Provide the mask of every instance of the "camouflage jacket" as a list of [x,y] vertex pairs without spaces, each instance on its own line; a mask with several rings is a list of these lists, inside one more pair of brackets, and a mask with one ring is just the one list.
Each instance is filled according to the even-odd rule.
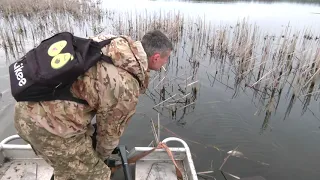
[[[77,81],[72,84],[71,91],[74,96],[86,100],[89,105],[80,104],[70,101],[63,101],[59,100],[36,103],[28,102],[18,102],[16,108],[22,108],[25,112],[24,114],[35,121],[37,125],[42,127],[54,134],[65,138],[84,133],[93,133],[90,123],[96,114],[97,130],[97,150],[101,158],[107,158],[118,144],[120,138],[128,122],[135,111],[139,94],[144,93],[148,84],[149,74],[146,54],[140,41],[134,41],[129,37],[123,36],[131,43],[128,43],[124,38],[118,37],[112,41],[110,45],[104,47],[102,52],[112,58],[114,65],[101,61],[91,68],[83,75],[79,77]],[[100,35],[95,37],[89,37],[96,41],[101,41],[109,38],[113,36]],[[138,80],[129,73],[134,74],[142,83],[140,87]]]

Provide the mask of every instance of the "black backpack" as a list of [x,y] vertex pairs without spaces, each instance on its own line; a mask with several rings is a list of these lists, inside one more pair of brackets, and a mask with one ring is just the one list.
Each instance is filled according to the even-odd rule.
[[40,101],[61,100],[69,100],[87,104],[86,101],[76,98],[71,95],[70,88],[72,84],[77,78],[100,60],[103,60],[109,63],[113,63],[110,57],[103,55],[101,50],[104,46],[109,44],[113,38],[100,42],[96,42],[91,39],[86,39],[75,36],[68,32],[63,32],[54,35],[47,39],[41,41],[40,45],[26,53],[19,61],[12,63],[9,67],[11,90],[12,94],[16,101],[32,101],[36,102]]

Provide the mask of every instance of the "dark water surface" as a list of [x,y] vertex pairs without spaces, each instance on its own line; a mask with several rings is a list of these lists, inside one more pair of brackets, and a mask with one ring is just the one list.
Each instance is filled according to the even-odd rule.
[[[16,15],[9,21],[2,19],[0,55],[0,139],[15,133],[12,121],[13,115],[14,100],[11,96],[7,66],[17,57],[53,33],[66,30],[82,36],[90,36],[100,32],[110,34],[129,34],[138,40],[146,30],[158,27],[164,30],[174,42],[175,50],[165,71],[152,74],[149,90],[141,97],[135,114],[120,142],[130,147],[147,145],[153,140],[150,119],[156,120],[159,112],[161,121],[161,139],[170,136],[178,136],[186,140],[191,149],[197,171],[215,170],[214,176],[218,179],[223,179],[218,170],[229,151],[237,147],[244,155],[240,157],[230,157],[222,169],[240,177],[257,176],[259,175],[271,180],[290,179],[294,180],[307,179],[319,179],[320,153],[319,139],[320,135],[320,117],[318,95],[319,80],[317,74],[308,81],[317,70],[310,70],[312,63],[320,61],[319,49],[320,27],[320,6],[316,3],[302,3],[276,2],[272,3],[234,2],[223,3],[219,2],[143,1],[104,1],[98,6],[109,9],[101,14],[93,12],[82,17],[75,17],[65,14],[34,15],[34,19]],[[290,60],[290,48],[297,36],[294,57]],[[264,62],[262,58],[267,46],[271,48],[270,53]],[[10,50],[8,41],[13,41],[14,36],[18,43]],[[260,64],[266,64],[264,71],[259,69]],[[311,83],[315,84],[310,92]],[[312,92],[311,96],[305,95]]]

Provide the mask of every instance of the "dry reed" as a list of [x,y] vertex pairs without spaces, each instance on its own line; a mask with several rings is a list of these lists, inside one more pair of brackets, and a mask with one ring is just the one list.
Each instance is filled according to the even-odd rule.
[[[199,68],[205,68],[210,86],[214,85],[216,81],[230,90],[234,91],[234,98],[241,92],[252,91],[260,104],[257,113],[266,112],[266,122],[271,113],[276,111],[286,85],[290,85],[285,94],[285,98],[291,98],[290,103],[295,103],[296,98],[301,97],[306,110],[311,100],[319,97],[319,80],[320,52],[318,48],[320,43],[319,37],[314,35],[310,29],[293,32],[289,24],[277,35],[262,33],[256,24],[250,24],[245,18],[235,24],[218,25],[207,23],[206,17],[192,18],[175,11],[144,11],[138,12],[130,11],[122,13],[97,8],[97,4],[87,0],[79,2],[74,0],[60,2],[60,0],[53,1],[47,0],[38,4],[34,1],[28,6],[30,0],[23,1],[13,0],[9,1],[1,0],[0,12],[4,18],[0,23],[4,28],[0,30],[1,45],[7,56],[19,57],[42,39],[51,35],[56,32],[67,30],[87,36],[98,33],[126,34],[131,36],[135,39],[141,39],[144,33],[153,29],[159,29],[166,33],[174,45],[174,50],[168,64],[159,74],[154,74],[148,95],[155,103],[155,107],[168,110],[175,119],[181,110],[181,117],[187,114],[189,109],[194,109],[199,87],[202,82],[198,78]],[[177,93],[181,94],[181,98],[175,99],[170,97]],[[293,104],[289,104],[287,112],[289,112]],[[201,65],[208,61],[210,65]],[[164,70],[166,75],[160,75]]]
[[21,15],[26,17],[29,18],[34,15],[44,15],[48,13],[49,12],[55,12],[57,13],[62,12],[66,12],[71,14],[71,15],[79,17],[87,15],[87,14],[91,12],[89,11],[96,10],[95,5],[91,0],[22,0],[24,1],[18,0],[0,0],[0,10],[1,14],[5,17],[16,15]]

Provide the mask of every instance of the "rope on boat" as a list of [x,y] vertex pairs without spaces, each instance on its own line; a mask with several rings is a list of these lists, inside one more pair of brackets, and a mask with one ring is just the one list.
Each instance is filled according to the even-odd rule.
[[[176,161],[175,161],[172,153],[168,146],[164,143],[163,142],[159,142],[159,144],[157,146],[150,150],[139,154],[129,159],[128,158],[128,163],[131,164],[133,164],[137,162],[137,161],[151,153],[157,149],[165,149],[168,155],[171,159],[173,163],[174,164],[176,169],[176,173],[178,180],[182,180],[183,178],[182,173],[177,164]],[[121,165],[117,165],[117,166],[111,168],[112,173],[114,173],[117,169],[121,167]]]

